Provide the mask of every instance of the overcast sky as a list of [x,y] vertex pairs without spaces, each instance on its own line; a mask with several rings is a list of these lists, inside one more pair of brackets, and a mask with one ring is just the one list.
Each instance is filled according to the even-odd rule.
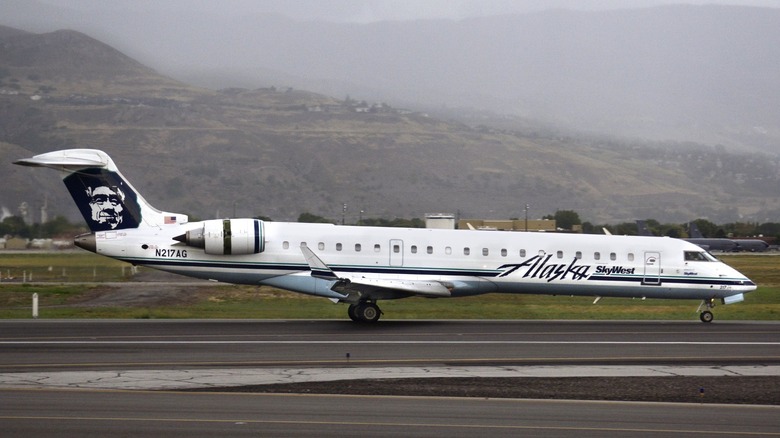
[[554,8],[592,10],[643,7],[666,4],[720,4],[747,5],[780,8],[780,0],[222,0],[218,2],[211,0],[114,0],[108,2],[102,0],[40,0],[44,2],[66,7],[103,9],[108,8],[128,8],[144,10],[150,13],[171,13],[183,10],[198,10],[221,15],[242,15],[250,13],[276,13],[300,20],[320,20],[363,23],[390,20],[441,19],[460,19],[472,17],[521,13]]
[[[70,28],[103,42],[160,73],[193,85],[214,89],[238,88],[290,87],[340,98],[344,96],[425,110],[444,107],[484,109],[578,129],[664,140],[671,138],[723,144],[750,142],[751,147],[777,146],[780,135],[780,87],[776,72],[780,70],[780,0],[219,0],[0,0],[0,24],[38,33]],[[697,5],[688,7],[657,7],[675,4]],[[741,6],[730,8],[698,5]]]

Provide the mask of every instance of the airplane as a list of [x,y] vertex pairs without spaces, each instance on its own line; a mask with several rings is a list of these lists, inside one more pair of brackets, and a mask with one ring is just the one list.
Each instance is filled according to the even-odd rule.
[[712,308],[719,299],[724,305],[744,301],[744,294],[756,290],[756,283],[694,244],[673,238],[496,231],[396,228],[277,222],[246,218],[214,219],[189,223],[187,215],[154,209],[129,183],[106,152],[92,149],[73,149],[50,152],[19,160],[13,164],[62,170],[64,183],[92,231],[75,237],[75,244],[82,249],[130,263],[192,277],[236,284],[266,285],[348,304],[347,316],[356,322],[376,322],[382,314],[378,301],[411,297],[443,298],[471,296],[490,293],[595,296],[594,304],[604,297],[683,299],[700,300],[700,320],[709,324],[713,319]]
[[[763,252],[769,250],[769,244],[763,240],[757,239],[739,239],[717,238],[705,238],[699,230],[695,223],[691,222],[689,226],[690,237],[681,239],[694,244],[708,251],[735,252],[745,251],[748,252]],[[653,236],[653,234],[649,229],[645,221],[636,220],[638,235],[643,236]]]
[[689,231],[690,237],[684,240],[698,245],[710,251],[738,252],[742,251],[751,252],[763,252],[768,250],[769,244],[763,240],[757,239],[739,239],[717,238],[705,238],[699,230],[697,226],[694,222],[689,222]]

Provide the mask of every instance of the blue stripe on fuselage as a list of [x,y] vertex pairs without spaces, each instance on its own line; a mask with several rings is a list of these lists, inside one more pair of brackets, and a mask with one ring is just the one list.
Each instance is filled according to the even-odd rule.
[[[311,270],[307,264],[291,264],[239,262],[229,262],[138,258],[120,258],[124,261],[134,264],[152,267],[183,267],[227,269],[286,271],[293,273]],[[499,276],[504,270],[468,270],[433,268],[414,268],[363,266],[346,266],[332,265],[331,269],[336,272],[351,273],[445,276],[463,276],[493,278]],[[661,284],[717,285],[734,286],[741,286],[754,285],[749,280],[739,279],[725,279],[682,277],[660,277]],[[591,275],[586,281],[624,282],[633,284],[642,283],[644,276],[625,276],[615,275],[603,276]]]

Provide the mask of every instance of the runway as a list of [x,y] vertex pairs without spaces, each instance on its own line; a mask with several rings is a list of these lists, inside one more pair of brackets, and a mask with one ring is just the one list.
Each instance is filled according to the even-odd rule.
[[[286,378],[321,379],[323,375],[341,374],[338,378],[358,377],[369,369],[386,378],[396,374],[412,378],[411,369],[430,375],[436,372],[503,372],[587,375],[595,370],[612,375],[634,375],[641,370],[665,373],[684,372],[738,374],[748,369],[780,380],[780,323],[724,322],[705,324],[691,322],[485,321],[383,321],[371,326],[342,321],[65,321],[0,321],[0,418],[5,436],[104,436],[114,432],[122,435],[211,436],[215,434],[285,436],[470,436],[487,433],[493,436],[550,436],[661,435],[699,433],[732,436],[780,436],[780,408],[772,406],[476,399],[416,397],[213,394],[105,389],[135,387],[126,383],[156,375],[156,388],[172,388],[177,379],[191,385],[212,385],[242,378],[257,384],[263,375],[282,375]],[[55,386],[74,388],[55,379],[97,372],[77,389],[60,390]]]
[[30,320],[0,322],[0,371],[83,369],[157,369],[203,367],[231,367],[424,365],[667,364],[780,364],[780,324],[723,322],[704,324],[697,322],[635,322],[491,321],[386,321],[373,325],[357,324],[346,321],[259,321],[203,320],[67,321]]
[[454,437],[477,436],[505,437],[566,436],[589,437],[624,436],[660,436],[706,434],[713,436],[779,436],[777,407],[650,403],[580,402],[563,401],[409,397],[175,393],[169,392],[69,391],[0,391],[0,418],[4,437],[46,436],[51,437],[157,436],[176,437],[253,436],[294,437]]

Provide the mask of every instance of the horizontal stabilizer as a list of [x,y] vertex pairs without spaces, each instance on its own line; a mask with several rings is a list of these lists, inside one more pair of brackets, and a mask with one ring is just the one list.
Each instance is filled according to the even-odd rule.
[[73,149],[69,150],[58,151],[37,155],[31,158],[18,160],[13,163],[18,165],[34,167],[45,167],[59,169],[76,170],[86,168],[105,168],[109,166],[110,160],[107,155],[96,150],[84,149]]

